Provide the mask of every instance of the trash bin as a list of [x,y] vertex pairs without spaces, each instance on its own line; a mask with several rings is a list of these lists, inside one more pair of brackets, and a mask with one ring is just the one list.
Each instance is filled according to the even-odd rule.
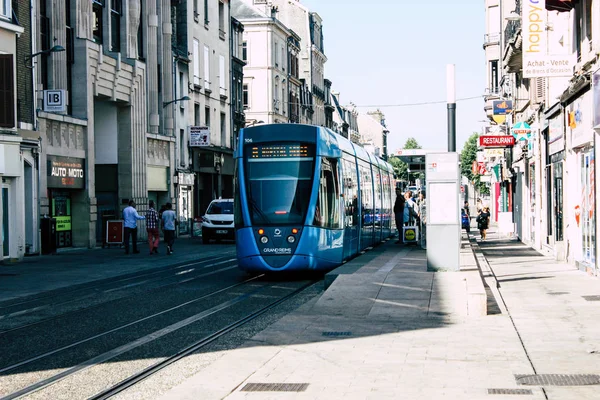
[[48,217],[42,217],[40,227],[41,225],[41,251],[44,255],[56,253],[56,219]]

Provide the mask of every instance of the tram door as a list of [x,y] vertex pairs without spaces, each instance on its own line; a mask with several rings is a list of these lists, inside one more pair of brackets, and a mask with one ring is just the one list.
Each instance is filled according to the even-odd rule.
[[342,162],[342,172],[339,176],[343,177],[344,225],[344,243],[343,258],[347,259],[358,253],[359,231],[359,213],[358,190],[358,182],[356,166],[356,162],[349,156],[344,155]]

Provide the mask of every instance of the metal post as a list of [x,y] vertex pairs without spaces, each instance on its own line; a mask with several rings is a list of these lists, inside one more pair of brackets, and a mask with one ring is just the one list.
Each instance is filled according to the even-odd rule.
[[447,99],[448,121],[448,152],[456,152],[456,106],[455,83],[455,64],[447,64]]

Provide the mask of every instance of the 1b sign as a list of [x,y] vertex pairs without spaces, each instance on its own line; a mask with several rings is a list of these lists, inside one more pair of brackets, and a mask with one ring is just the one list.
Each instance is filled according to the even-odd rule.
[[66,90],[44,90],[44,98],[43,107],[45,112],[66,112]]

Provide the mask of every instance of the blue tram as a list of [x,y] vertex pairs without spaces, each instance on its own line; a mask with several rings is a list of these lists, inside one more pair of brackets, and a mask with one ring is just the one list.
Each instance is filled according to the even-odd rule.
[[265,272],[333,269],[365,249],[393,235],[392,212],[395,197],[392,166],[330,130],[322,127],[296,124],[270,124],[241,129],[238,149],[235,156],[236,170],[236,193],[234,203],[237,254],[239,266],[244,270]]

